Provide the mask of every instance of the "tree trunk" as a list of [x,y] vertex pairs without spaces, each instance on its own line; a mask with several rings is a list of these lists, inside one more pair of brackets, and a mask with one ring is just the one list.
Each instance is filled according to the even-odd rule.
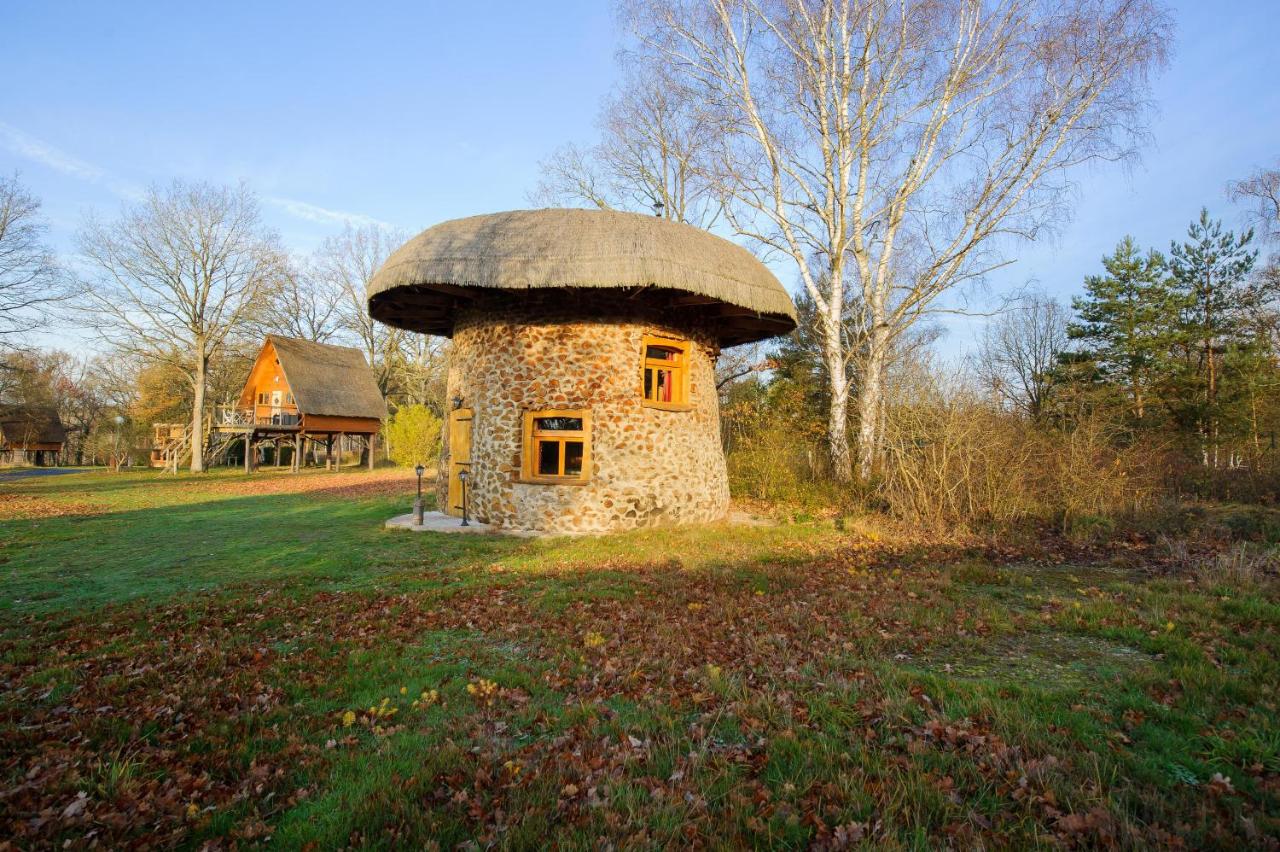
[[833,334],[824,334],[824,362],[829,379],[831,391],[827,436],[833,478],[840,482],[849,482],[852,478],[852,462],[848,438],[848,410],[849,384],[838,330]]
[[1219,468],[1218,447],[1218,429],[1216,405],[1217,393],[1217,380],[1214,347],[1214,318],[1211,305],[1212,291],[1212,282],[1206,273],[1204,296],[1205,307],[1204,312],[1205,336],[1204,347],[1207,375],[1206,402],[1206,420],[1205,430],[1209,448],[1206,455],[1214,469]]
[[196,373],[194,378],[190,470],[194,472],[203,472],[205,468],[203,456],[203,442],[204,438],[203,427],[208,359],[202,352],[197,358]]
[[869,335],[867,356],[861,372],[858,399],[859,428],[858,433],[858,469],[860,479],[864,482],[870,479],[874,468],[879,440],[879,428],[884,400],[884,375],[887,358],[888,330],[886,326],[876,324]]

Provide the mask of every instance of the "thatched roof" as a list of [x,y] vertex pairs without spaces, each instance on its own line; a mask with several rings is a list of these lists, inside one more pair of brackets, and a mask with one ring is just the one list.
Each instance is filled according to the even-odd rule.
[[0,432],[9,445],[20,445],[32,443],[65,443],[66,433],[56,409],[49,407],[15,407],[0,411]]
[[663,294],[662,307],[693,314],[715,330],[727,346],[791,332],[796,323],[795,307],[785,290],[769,270],[746,249],[693,226],[656,217],[612,211],[573,209],[547,209],[504,212],[448,221],[423,231],[392,254],[368,285],[369,309],[373,318],[398,327],[450,337],[458,305],[484,291],[547,288],[644,288]]
[[332,345],[268,334],[267,339],[274,347],[282,369],[301,413],[311,415],[386,419],[387,411],[386,404],[372,370],[359,349]]

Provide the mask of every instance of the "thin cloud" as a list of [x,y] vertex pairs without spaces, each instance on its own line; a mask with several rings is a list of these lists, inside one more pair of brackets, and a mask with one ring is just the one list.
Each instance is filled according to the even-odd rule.
[[[105,187],[120,197],[136,201],[146,197],[143,189],[117,177],[101,167],[81,159],[11,125],[0,121],[0,145],[19,157],[35,162],[68,176]],[[359,226],[370,225],[387,228],[394,228],[390,223],[362,214],[330,209],[299,200],[273,196],[263,199],[269,204],[299,219],[326,225],[350,223]]]
[[264,199],[267,203],[277,207],[298,218],[321,224],[336,224],[371,225],[386,228],[393,228],[391,224],[366,215],[329,209],[303,201],[273,196],[269,196]]
[[50,144],[6,123],[0,122],[0,140],[7,149],[18,156],[41,164],[63,174],[92,183],[104,186],[115,194],[124,198],[135,200],[142,198],[144,194],[140,187],[116,177],[102,168],[78,158]]

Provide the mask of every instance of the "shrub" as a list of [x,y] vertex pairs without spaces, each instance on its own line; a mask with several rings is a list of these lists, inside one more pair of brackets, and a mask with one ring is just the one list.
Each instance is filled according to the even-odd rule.
[[428,407],[421,405],[411,405],[400,408],[384,427],[384,436],[387,443],[389,457],[397,464],[403,466],[413,466],[421,464],[431,467],[439,453],[442,422]]
[[882,495],[892,513],[936,529],[1005,524],[1031,519],[1056,522],[1066,532],[1086,538],[1114,530],[1114,519],[1130,515],[1152,503],[1159,494],[1157,451],[1146,447],[1125,447],[1103,420],[1086,419],[1064,427],[1041,426],[964,393],[950,397],[937,393],[889,407],[886,418]]
[[856,502],[858,496],[848,487],[841,487],[830,478],[822,426],[803,416],[800,405],[783,392],[770,396],[748,395],[725,406],[722,427],[731,492],[735,498],[771,502],[787,509],[838,512]]

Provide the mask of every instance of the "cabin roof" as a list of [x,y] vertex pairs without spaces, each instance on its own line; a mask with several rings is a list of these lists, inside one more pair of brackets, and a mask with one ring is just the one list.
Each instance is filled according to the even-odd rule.
[[29,443],[64,443],[66,439],[66,431],[55,408],[43,406],[14,406],[0,411],[0,433],[9,444]]
[[266,339],[273,346],[300,413],[325,416],[385,419],[387,415],[386,403],[363,353],[358,349],[290,338],[272,334]]
[[746,249],[699,228],[657,217],[607,210],[543,209],[510,211],[447,221],[423,231],[392,254],[370,281],[367,291],[371,316],[387,324],[416,331],[451,336],[457,307],[481,291],[574,288],[646,289],[664,297],[664,307],[696,314],[727,346],[788,333],[796,327],[796,311],[790,297],[774,275]]

